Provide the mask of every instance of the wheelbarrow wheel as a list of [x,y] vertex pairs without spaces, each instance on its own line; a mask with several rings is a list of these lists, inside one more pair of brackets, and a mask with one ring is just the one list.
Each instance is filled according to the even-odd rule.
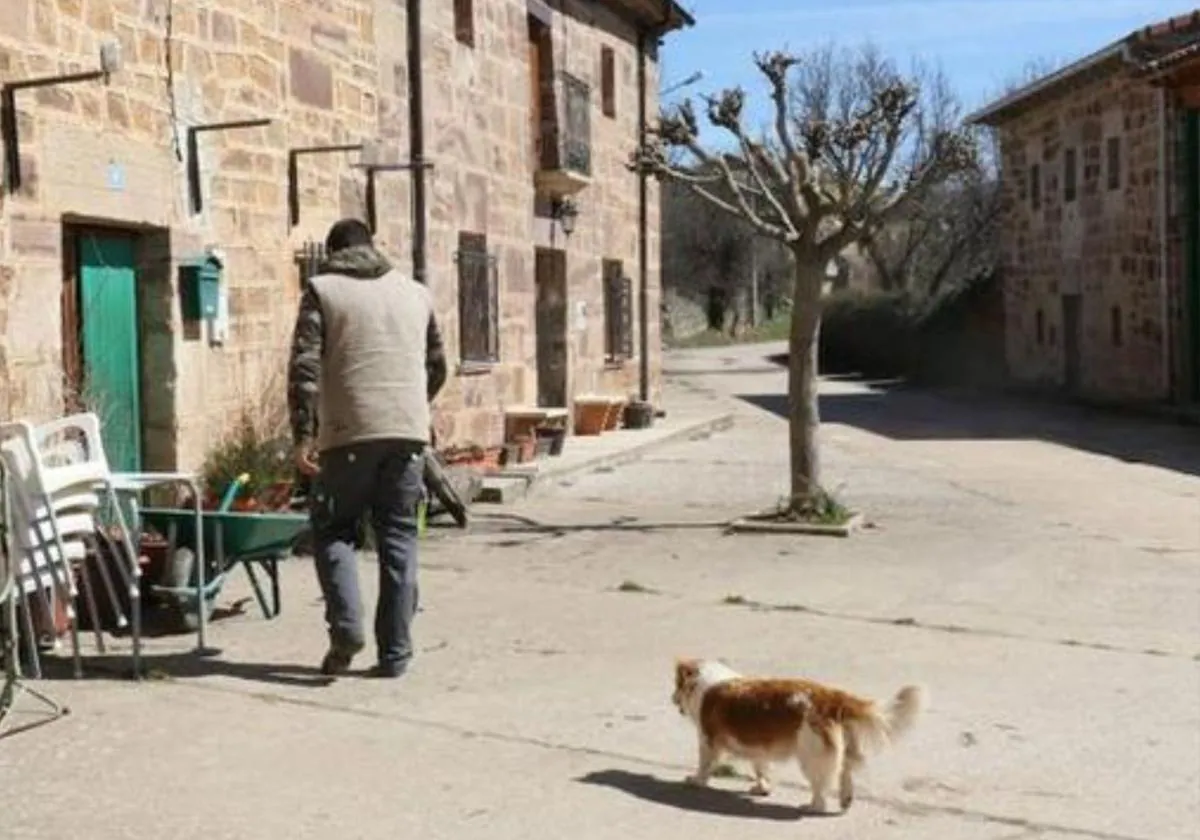
[[424,480],[427,487],[450,514],[457,524],[463,528],[467,527],[468,521],[467,507],[450,482],[435,451],[427,450],[424,460]]

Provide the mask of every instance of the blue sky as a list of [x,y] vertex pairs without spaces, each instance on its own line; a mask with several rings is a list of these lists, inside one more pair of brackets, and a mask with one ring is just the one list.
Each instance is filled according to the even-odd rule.
[[753,127],[761,124],[765,111],[764,84],[751,58],[755,50],[785,48],[796,51],[829,43],[852,46],[871,40],[905,67],[914,56],[938,63],[947,71],[968,111],[986,102],[1030,61],[1045,59],[1073,61],[1143,26],[1200,8],[1198,0],[682,0],[697,20],[694,28],[670,35],[661,58],[664,88],[700,69],[706,74],[699,83],[669,96],[669,100],[739,85],[748,91],[753,109],[748,116]]

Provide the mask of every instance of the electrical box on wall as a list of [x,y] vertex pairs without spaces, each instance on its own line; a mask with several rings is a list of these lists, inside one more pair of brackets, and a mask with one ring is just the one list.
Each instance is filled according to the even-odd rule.
[[181,313],[184,320],[196,321],[201,320],[212,321],[218,317],[220,305],[220,290],[224,265],[221,256],[214,252],[208,252],[202,256],[187,260],[180,264],[179,274]]

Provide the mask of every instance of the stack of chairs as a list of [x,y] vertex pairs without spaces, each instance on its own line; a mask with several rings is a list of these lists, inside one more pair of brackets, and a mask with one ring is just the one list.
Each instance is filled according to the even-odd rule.
[[[13,539],[10,489],[11,477],[4,459],[0,459],[0,664],[3,668],[3,676],[0,685],[0,738],[56,720],[69,711],[53,699],[29,686],[21,679],[16,642],[19,632],[17,619],[18,597],[17,570],[19,565]],[[44,713],[32,718],[30,722],[9,726],[9,722],[17,718],[16,702],[21,695],[27,695],[39,702],[44,709]]]
[[[69,416],[38,427],[22,421],[0,425],[0,457],[4,462],[10,517],[11,610],[21,613],[23,637],[33,679],[42,678],[38,645],[32,617],[36,605],[45,616],[65,613],[69,631],[75,677],[83,676],[80,643],[81,607],[87,610],[99,652],[105,652],[101,603],[108,605],[107,617],[131,632],[134,676],[141,676],[141,643],[140,564],[103,448],[98,417],[91,413]],[[97,542],[109,542],[110,552],[100,551]],[[105,554],[118,556],[118,563],[110,563]]]

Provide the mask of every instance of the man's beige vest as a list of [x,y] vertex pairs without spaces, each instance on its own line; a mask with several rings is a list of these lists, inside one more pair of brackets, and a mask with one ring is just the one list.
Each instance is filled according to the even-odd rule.
[[400,439],[429,443],[430,412],[427,394],[426,342],[433,306],[428,288],[394,270],[376,278],[361,278],[332,274],[318,275],[309,280],[320,301],[324,331],[318,422],[318,446],[321,451],[369,440]]

